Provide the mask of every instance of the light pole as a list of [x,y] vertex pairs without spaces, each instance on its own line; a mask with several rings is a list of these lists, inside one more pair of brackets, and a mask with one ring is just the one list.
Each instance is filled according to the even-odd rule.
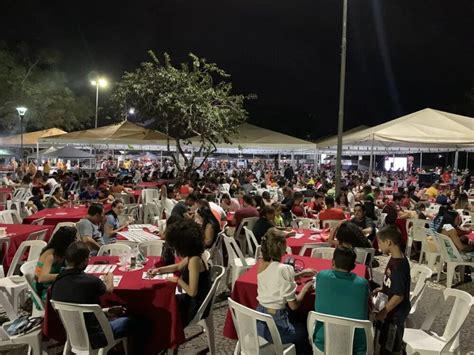
[[344,110],[345,79],[346,69],[346,61],[347,39],[347,12],[348,2],[347,0],[343,0],[343,20],[342,29],[341,52],[340,79],[339,105],[338,120],[337,154],[336,163],[336,195],[340,192],[341,185],[342,163],[342,138],[343,132]]
[[26,113],[27,109],[26,107],[17,107],[16,109],[20,118],[20,133],[21,137],[20,160],[23,160],[23,119]]
[[91,81],[91,85],[95,86],[96,88],[96,103],[95,122],[95,128],[97,128],[98,120],[98,111],[99,91],[99,87],[106,87],[108,84],[107,80],[103,78],[98,78],[96,79]]

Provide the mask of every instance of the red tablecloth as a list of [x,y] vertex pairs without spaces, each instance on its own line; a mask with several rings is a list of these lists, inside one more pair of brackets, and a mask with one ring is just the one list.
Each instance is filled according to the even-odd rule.
[[142,190],[132,190],[134,191],[130,191],[130,195],[132,195],[134,197],[135,201],[136,204],[138,202],[141,195]]
[[[298,255],[300,251],[304,244],[313,243],[324,243],[327,239],[329,237],[329,233],[325,232],[322,234],[317,234],[313,231],[309,229],[302,229],[301,231],[304,236],[300,238],[296,238],[292,237],[287,238],[287,246],[291,248],[294,255]],[[308,256],[310,255],[310,250],[308,250]],[[296,231],[297,234],[300,234],[300,232]]]
[[[239,277],[234,286],[232,293],[231,298],[237,302],[252,309],[256,309],[257,305],[257,266],[255,266]],[[332,267],[332,260],[328,260],[297,256],[296,260],[304,263],[304,268],[311,268],[319,271],[333,268]],[[314,301],[315,297],[314,293],[306,295],[298,311],[301,320],[306,324],[306,320],[308,312],[314,309]],[[235,330],[230,312],[228,312],[225,322],[223,334],[226,338],[237,339],[237,335]],[[366,268],[364,265],[358,264],[353,272],[359,276],[366,277]],[[298,292],[303,287],[303,283],[298,285]]]
[[135,186],[142,188],[151,188],[160,187],[170,181],[168,180],[157,180],[159,181],[143,182],[139,183]]
[[[144,317],[150,321],[152,325],[151,335],[146,345],[147,349],[147,354],[157,354],[159,351],[176,347],[185,341],[184,331],[180,320],[177,302],[175,297],[176,287],[175,283],[159,280],[142,280],[142,273],[152,267],[159,258],[151,258],[142,270],[130,272],[121,272],[118,267],[113,271],[114,275],[123,275],[119,285],[114,289],[113,293],[107,294],[101,297],[101,307],[109,307],[115,305],[124,305],[127,309],[129,314]],[[61,328],[58,324],[59,319],[53,309],[49,306],[46,310],[43,326],[43,334],[54,339],[61,339]],[[99,261],[106,261],[110,263],[117,263],[118,257],[95,257],[90,259],[90,265]]]
[[[54,226],[61,222],[77,222],[83,218],[87,215],[88,207],[63,207],[48,209],[46,208],[23,219],[23,224],[31,224],[34,220],[45,217],[44,225],[45,224]],[[104,209],[107,213],[111,208],[111,204],[106,204],[108,205],[104,205]]]
[[26,240],[29,235],[34,232],[47,229],[48,231],[46,235],[45,241],[48,241],[55,226],[49,225],[35,225],[13,224],[0,224],[0,227],[5,227],[7,235],[1,238],[9,238],[10,242],[9,249],[6,251],[4,263],[5,274],[10,266],[14,256],[21,243]]

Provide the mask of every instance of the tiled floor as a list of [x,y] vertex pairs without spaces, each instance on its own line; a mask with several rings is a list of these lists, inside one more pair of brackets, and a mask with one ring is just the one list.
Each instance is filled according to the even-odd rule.
[[[410,327],[419,327],[422,323],[428,313],[440,305],[439,298],[444,288],[444,279],[442,276],[440,284],[430,281],[420,301],[416,313],[409,320]],[[219,296],[214,308],[214,317],[216,341],[217,354],[232,354],[235,347],[235,341],[223,337],[223,326],[227,312],[226,294],[224,293]],[[463,326],[460,336],[461,350],[461,354],[469,354],[474,355],[474,309],[470,314]],[[180,347],[178,352],[181,354],[191,354],[206,353],[207,343],[207,339],[205,333]],[[446,322],[450,313],[450,304],[442,312],[440,317],[434,321],[434,330],[439,333],[443,331]],[[386,257],[378,257],[381,266],[374,270],[374,279],[380,284],[387,259]],[[456,287],[474,295],[474,283],[470,282]],[[26,349],[11,350],[7,351],[0,348],[0,354],[26,354]],[[199,331],[200,327],[189,327],[186,331],[186,335],[189,336]],[[61,347],[54,347],[49,350],[50,355],[61,351]],[[226,292],[223,288],[220,292]]]

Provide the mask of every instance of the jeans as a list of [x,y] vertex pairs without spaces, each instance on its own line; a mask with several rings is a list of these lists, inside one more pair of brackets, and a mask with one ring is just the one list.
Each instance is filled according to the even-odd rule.
[[[311,353],[308,337],[306,325],[302,323],[290,321],[289,312],[287,308],[277,310],[275,314],[270,314],[266,308],[258,304],[256,311],[271,315],[274,320],[280,336],[282,344],[288,344],[290,343],[295,344],[297,354],[304,354]],[[257,334],[272,344],[272,339],[266,323],[259,321],[257,323]]]
[[118,318],[109,321],[115,339],[126,337],[129,333],[130,325],[130,318],[126,317],[120,317],[122,318]]

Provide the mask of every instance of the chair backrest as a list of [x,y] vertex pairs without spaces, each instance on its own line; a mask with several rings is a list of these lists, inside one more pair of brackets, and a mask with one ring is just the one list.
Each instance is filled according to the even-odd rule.
[[410,235],[408,235],[407,240],[405,252],[405,255],[408,260],[410,260],[411,255],[411,251],[413,243],[413,237]]
[[222,278],[225,272],[225,267],[216,265],[210,268],[210,277],[212,284],[210,289],[204,300],[201,304],[196,314],[190,324],[195,324],[201,320],[204,316],[207,309],[212,310],[217,292]]
[[30,233],[26,240],[28,241],[35,240],[39,240],[44,241],[45,238],[48,231],[48,229],[44,229],[44,230],[37,231]]
[[26,261],[34,261],[39,259],[42,249],[48,244],[41,240],[31,240],[29,241],[25,241],[21,243],[15,254],[7,274],[9,276],[15,275],[17,269],[24,254],[28,251],[28,257]]
[[[339,317],[311,311],[308,316],[307,321],[307,328],[310,342],[313,344],[313,353],[334,354],[352,354],[353,352],[354,334],[356,329],[363,329],[365,332],[367,349],[365,354],[373,354],[374,352],[373,346],[374,340],[374,336],[372,322],[368,320],[363,320]],[[318,350],[313,341],[313,336],[316,322],[323,322],[324,326],[324,342],[325,348],[323,352],[319,351]]]
[[461,255],[451,238],[445,235],[435,232],[431,231],[433,236],[437,241],[438,245],[440,248],[440,252],[445,262],[465,262]]
[[337,227],[341,222],[340,220],[322,220],[321,223],[323,228],[328,228],[332,230],[332,229]]
[[67,334],[67,338],[73,352],[78,353],[92,353],[92,349],[86,327],[84,315],[87,314],[93,314],[101,327],[107,341],[107,345],[114,343],[114,336],[110,324],[100,306],[91,304],[74,304],[50,300],[53,307],[59,314]]
[[246,226],[243,226],[247,242],[247,246],[248,252],[250,255],[254,255],[257,247],[259,246],[259,244],[253,232]]
[[253,228],[255,224],[259,218],[257,217],[250,217],[246,218],[243,218],[240,224],[237,228],[235,233],[234,236],[240,236],[240,235],[242,232],[242,228],[245,226],[247,226],[249,230],[253,230]]
[[11,213],[9,212],[13,210],[3,210],[5,211],[0,211],[0,216],[1,214],[4,223],[7,224],[14,224],[14,221]]
[[379,217],[377,221],[377,227],[380,228],[384,227],[386,223],[386,218],[388,214],[387,213],[383,213],[381,212]]
[[72,222],[59,222],[55,227],[53,231],[52,236],[62,227],[76,227],[76,223]]
[[228,297],[229,306],[235,328],[238,336],[240,349],[240,354],[260,354],[259,347],[260,349],[259,337],[257,331],[257,320],[266,323],[273,342],[273,351],[269,351],[269,353],[276,354],[283,354],[283,348],[280,335],[277,328],[274,320],[271,315],[262,313],[242,305],[229,298]]
[[416,309],[417,305],[426,286],[426,282],[432,275],[432,270],[426,266],[417,264],[413,264],[410,268],[410,275],[412,280],[418,278],[414,288],[410,296],[410,300],[412,307],[410,313],[414,313]]
[[311,250],[318,248],[327,247],[331,246],[330,245],[329,243],[305,243],[301,249],[300,248],[299,255],[303,257],[308,249]]
[[223,238],[229,258],[228,257],[229,263],[233,266],[235,266],[235,259],[240,259],[243,267],[248,267],[248,265],[242,252],[235,239],[231,237],[228,237],[224,235]]
[[14,192],[13,190],[12,201],[17,201],[22,200],[24,195],[27,193],[27,189],[23,187],[17,187],[19,188],[15,188]]
[[294,220],[293,221],[293,227],[296,228],[310,229],[311,228],[319,228],[319,223],[315,219],[300,217],[299,217]]
[[0,238],[0,256],[1,254],[0,261],[0,278],[1,278],[5,277],[3,267],[5,258],[8,253],[10,244],[10,238]]
[[153,189],[147,188],[149,189],[143,189],[141,193],[141,200],[143,204],[150,203],[151,203],[155,200],[153,199],[158,199],[160,198],[160,194],[158,189]]
[[27,282],[28,288],[36,306],[39,310],[40,311],[44,312],[44,306],[41,299],[38,295],[35,288],[33,286],[34,279],[36,266],[38,261],[37,260],[33,260],[25,263],[21,265],[20,270]]
[[375,249],[373,248],[354,248],[357,257],[356,258],[356,263],[368,265],[371,265],[373,259],[375,255]]
[[97,254],[97,256],[101,256],[107,253],[110,256],[119,256],[124,253],[131,253],[131,248],[127,245],[119,243],[116,243],[112,244],[102,245],[99,250]]
[[335,248],[329,247],[319,247],[321,248],[316,248],[312,249],[311,256],[311,257],[324,259],[331,260],[333,259],[333,255],[335,250]]
[[162,213],[162,208],[155,203],[147,203],[143,205],[143,223],[147,224],[148,223],[153,223],[154,218],[158,216],[159,217],[161,217]]
[[127,193],[113,193],[114,199],[119,199],[123,201],[125,205],[126,204],[130,204],[133,197],[133,196]]
[[43,217],[41,218],[36,219],[30,223],[32,224],[30,225],[44,225],[45,217]]
[[152,240],[148,241],[145,241],[138,244],[138,248],[141,254],[147,257],[150,256],[161,256],[162,251],[164,243],[164,241],[162,240]]
[[211,255],[210,257],[210,261],[212,265],[218,265],[223,266],[224,262],[223,257],[223,251],[222,247],[223,239],[225,235],[225,231],[221,231],[217,236],[212,247],[209,249]]

